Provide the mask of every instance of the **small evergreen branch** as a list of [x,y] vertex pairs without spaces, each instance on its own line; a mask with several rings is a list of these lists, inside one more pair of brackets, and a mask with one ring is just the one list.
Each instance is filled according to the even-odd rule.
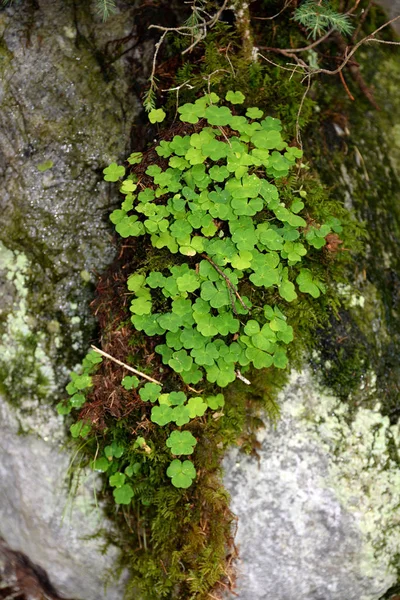
[[109,17],[112,14],[116,12],[116,9],[115,0],[96,0],[97,5],[96,9],[98,13],[102,18],[103,21],[106,21]]
[[342,34],[350,34],[354,28],[350,22],[348,15],[336,12],[327,1],[323,0],[317,2],[314,0],[305,0],[300,7],[295,10],[293,19],[309,31],[308,37],[312,36],[314,40],[331,29],[335,30]]

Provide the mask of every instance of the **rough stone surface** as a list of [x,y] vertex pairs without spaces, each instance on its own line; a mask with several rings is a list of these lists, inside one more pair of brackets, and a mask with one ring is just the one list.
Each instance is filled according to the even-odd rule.
[[400,445],[399,425],[390,426],[389,419],[380,415],[378,403],[374,409],[361,409],[351,415],[349,407],[336,398],[318,390],[317,382],[305,372],[292,375],[291,381],[280,396],[282,416],[276,428],[259,432],[259,439],[262,444],[258,461],[234,451],[227,457],[225,482],[232,496],[232,509],[239,518],[237,539],[241,558],[239,563],[238,598],[242,600],[351,600],[378,600],[396,580],[396,554],[400,549],[400,509],[398,505],[398,492],[400,484],[400,471],[394,458]]
[[88,306],[97,276],[113,258],[112,233],[108,220],[115,198],[115,187],[103,181],[102,170],[111,162],[126,156],[130,146],[131,127],[138,111],[138,102],[132,91],[132,77],[125,59],[115,60],[106,51],[107,42],[127,36],[133,29],[133,5],[117,1],[117,12],[105,24],[95,12],[95,2],[75,2],[71,0],[39,0],[35,2],[16,2],[0,12],[0,433],[0,535],[13,550],[25,553],[33,563],[46,570],[57,592],[67,597],[85,600],[120,599],[123,589],[113,584],[105,591],[104,582],[117,554],[115,546],[103,554],[104,538],[93,538],[102,527],[111,528],[94,504],[94,491],[99,482],[83,471],[71,490],[67,486],[68,470],[75,449],[69,449],[63,418],[58,417],[54,407],[65,384],[68,373],[86,350],[95,328]]
[[12,549],[20,551],[45,570],[58,593],[66,597],[87,600],[120,600],[124,591],[112,581],[109,587],[105,587],[107,575],[117,556],[119,550],[111,545],[103,555],[104,538],[90,538],[102,528],[110,529],[110,524],[104,518],[100,507],[95,506],[95,490],[97,483],[92,473],[83,470],[79,472],[72,486],[73,494],[69,492],[66,476],[70,467],[71,455],[57,443],[45,441],[33,435],[18,436],[19,423],[12,410],[4,400],[0,405],[0,482],[0,524],[1,535]]
[[[108,216],[117,195],[117,189],[103,181],[102,169],[111,162],[127,154],[133,122],[138,110],[138,102],[131,90],[131,76],[123,60],[113,61],[110,54],[106,54],[107,42],[129,35],[133,26],[132,9],[116,14],[105,25],[95,11],[94,4],[59,0],[41,0],[37,2],[12,3],[7,10],[0,12],[0,209],[0,239],[8,250],[21,257],[25,287],[29,290],[25,300],[29,323],[17,340],[18,353],[36,363],[35,352],[50,356],[54,373],[50,374],[47,392],[52,392],[52,374],[59,380],[65,375],[63,368],[88,340],[90,333],[86,326],[89,315],[88,305],[96,278],[113,256]],[[16,398],[46,396],[46,390],[38,393],[37,378],[29,378],[29,373],[22,374],[20,365],[10,364],[4,355],[8,374],[3,383],[8,394]],[[7,306],[1,306],[0,320],[7,319]],[[9,335],[5,345],[11,350]]]

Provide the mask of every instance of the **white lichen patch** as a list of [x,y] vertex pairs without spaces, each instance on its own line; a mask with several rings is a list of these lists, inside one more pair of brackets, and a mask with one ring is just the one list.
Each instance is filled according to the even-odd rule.
[[306,388],[304,388],[304,375],[293,373],[291,385],[296,386],[296,379],[302,387],[303,393],[297,396],[293,395],[283,400],[282,417],[295,418],[299,425],[299,434],[320,444],[325,448],[328,464],[328,477],[324,477],[321,484],[334,492],[344,509],[352,515],[363,540],[360,562],[360,569],[364,576],[375,578],[379,568],[384,573],[396,575],[397,567],[396,558],[400,552],[400,504],[399,500],[400,480],[399,458],[400,446],[400,424],[391,425],[388,417],[381,414],[379,401],[372,410],[360,406],[354,413],[349,406],[325,391],[315,389],[315,383],[307,373],[306,378]]
[[[57,388],[57,384],[51,358],[47,350],[49,343],[53,342],[56,348],[59,344],[59,336],[54,332],[52,341],[50,332],[37,332],[33,330],[35,318],[29,313],[27,281],[30,267],[27,257],[22,253],[9,250],[0,241],[0,271],[6,283],[0,287],[1,308],[0,337],[0,364],[1,382],[9,396],[13,401],[21,430],[25,432],[35,431],[45,439],[63,436],[60,418],[56,415],[52,404],[45,401]],[[40,417],[37,409],[41,404]],[[46,428],[41,427],[45,422]]]

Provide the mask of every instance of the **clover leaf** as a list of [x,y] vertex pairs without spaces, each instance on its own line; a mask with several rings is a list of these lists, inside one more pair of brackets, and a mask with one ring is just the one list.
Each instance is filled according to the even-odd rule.
[[220,107],[212,105],[205,109],[205,116],[208,122],[212,125],[220,126],[224,126],[229,124],[232,118],[232,114],[229,108],[225,107]]
[[130,308],[131,312],[132,312],[138,315],[147,315],[151,313],[152,306],[151,301],[144,297],[140,297],[131,301]]
[[161,426],[163,426],[173,421],[173,409],[165,404],[159,406],[153,406],[151,413],[151,421]]
[[91,429],[91,427],[90,423],[85,422],[81,420],[76,423],[70,426],[70,431],[73,438],[83,437],[81,438],[83,438],[87,436]]
[[169,401],[171,405],[177,406],[184,405],[187,399],[186,394],[183,392],[171,392],[169,395]]
[[155,149],[158,155],[162,157],[167,158],[171,155],[173,151],[170,147],[170,142],[168,142],[164,140],[163,139],[160,143]]
[[224,397],[222,393],[216,395],[207,397],[206,396],[205,401],[212,410],[216,410],[223,407],[225,403]]
[[126,376],[121,380],[121,385],[127,390],[131,390],[132,388],[136,388],[139,384],[139,379],[135,376]]
[[143,153],[139,152],[134,152],[130,154],[131,155],[127,158],[127,162],[132,165],[135,164],[140,164],[143,158]]
[[188,460],[183,461],[183,462],[178,459],[174,459],[170,464],[167,470],[167,475],[171,478],[171,482],[174,486],[174,487],[186,489],[191,485],[196,476],[196,471],[192,462]]
[[180,114],[180,120],[187,123],[196,124],[199,120],[199,118],[204,117],[205,108],[199,104],[186,103],[177,109]]
[[246,112],[246,116],[251,119],[258,119],[262,118],[263,114],[263,111],[256,107],[249,107]]
[[134,494],[132,487],[129,484],[125,484],[120,487],[115,489],[113,493],[114,498],[116,503],[119,504],[130,504],[132,498]]
[[229,173],[228,169],[224,166],[213,166],[209,171],[209,175],[213,180],[218,182],[222,182],[229,177]]
[[112,444],[107,446],[104,448],[104,452],[107,458],[112,460],[113,457],[118,458],[119,458],[123,455],[124,451],[124,446],[121,445],[116,442],[112,442]]
[[172,419],[178,426],[182,426],[190,422],[190,415],[189,408],[186,406],[176,406],[176,407],[172,409],[173,414],[173,418]]
[[299,286],[300,291],[307,293],[311,295],[315,298],[319,298],[321,291],[325,292],[325,287],[323,283],[317,279],[314,279],[312,274],[309,269],[301,269],[299,274],[296,279],[296,281]]
[[287,280],[283,280],[278,286],[280,296],[289,302],[291,302],[297,298],[297,294],[295,290],[295,287],[293,283]]
[[200,283],[199,278],[193,270],[192,272],[186,273],[180,277],[177,278],[176,281],[179,292],[193,292],[200,287]]
[[160,385],[153,383],[146,383],[143,388],[139,389],[139,394],[142,400],[144,401],[148,401],[155,402],[157,399],[161,391],[161,385]]
[[173,431],[168,438],[166,442],[167,447],[171,449],[172,454],[177,455],[189,455],[193,453],[194,447],[197,443],[197,442],[193,435],[188,431]]
[[245,97],[243,93],[239,91],[235,91],[229,90],[226,94],[225,99],[233,104],[243,104]]
[[208,407],[207,403],[205,403],[201,397],[192,397],[194,398],[190,398],[188,402],[187,407],[189,411],[190,418],[194,418],[198,416],[200,417],[203,416],[206,411]]
[[104,457],[100,457],[92,462],[91,464],[91,468],[95,471],[103,472],[103,473],[107,471],[110,466],[110,462]]
[[153,124],[162,122],[165,119],[166,115],[165,111],[162,109],[152,109],[149,113],[148,115],[149,121]]
[[123,166],[119,166],[115,163],[111,163],[110,165],[103,170],[104,176],[105,174],[104,179],[105,181],[114,182],[118,181],[120,177],[123,177],[125,173],[125,169]]
[[121,193],[127,194],[136,190],[137,186],[132,180],[128,179],[127,179],[122,182],[122,184],[120,190]]
[[122,473],[118,472],[114,473],[116,474],[110,476],[109,478],[109,482],[112,487],[120,488],[124,485],[126,477],[126,475]]
[[191,356],[189,356],[185,350],[181,350],[173,353],[172,356],[168,362],[169,365],[175,372],[180,373],[190,370],[191,366],[192,366],[193,360]]
[[70,404],[63,401],[59,403],[56,406],[57,413],[60,415],[66,415],[70,413],[72,408]]

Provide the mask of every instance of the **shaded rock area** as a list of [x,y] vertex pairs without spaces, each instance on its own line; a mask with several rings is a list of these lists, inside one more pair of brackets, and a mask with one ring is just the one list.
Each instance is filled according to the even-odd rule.
[[275,429],[261,431],[259,461],[232,452],[226,459],[226,484],[232,496],[232,508],[239,518],[237,541],[240,555],[237,599],[245,600],[380,600],[400,591],[400,513],[399,502],[400,476],[399,463],[400,373],[399,368],[400,324],[400,141],[399,133],[400,111],[400,74],[398,54],[378,48],[365,47],[357,54],[363,76],[370,87],[381,110],[374,110],[361,95],[353,105],[342,99],[334,111],[328,107],[319,132],[310,132],[306,142],[310,153],[318,157],[313,166],[335,195],[365,223],[369,234],[365,255],[357,257],[347,285],[338,288],[344,305],[338,320],[332,316],[332,328],[319,332],[319,343],[311,362],[314,373],[293,374],[291,382],[281,395],[282,418]]
[[[16,1],[0,12],[0,416],[0,535],[11,550],[23,553],[37,568],[47,572],[55,594],[86,600],[120,599],[123,588],[113,584],[106,588],[105,581],[118,553],[114,546],[105,547],[105,540],[98,532],[111,527],[95,504],[96,479],[79,468],[67,446],[66,425],[54,408],[67,379],[69,370],[79,361],[94,333],[94,320],[90,315],[89,306],[97,276],[113,258],[115,252],[107,216],[113,207],[116,191],[103,181],[102,168],[129,154],[133,124],[140,107],[133,89],[132,64],[133,51],[116,61],[112,52],[114,40],[128,37],[131,44],[134,25],[133,3],[119,2],[116,13],[105,24],[96,12],[95,3],[64,0]],[[23,585],[15,579],[16,594]],[[3,575],[11,565],[6,560]]]

